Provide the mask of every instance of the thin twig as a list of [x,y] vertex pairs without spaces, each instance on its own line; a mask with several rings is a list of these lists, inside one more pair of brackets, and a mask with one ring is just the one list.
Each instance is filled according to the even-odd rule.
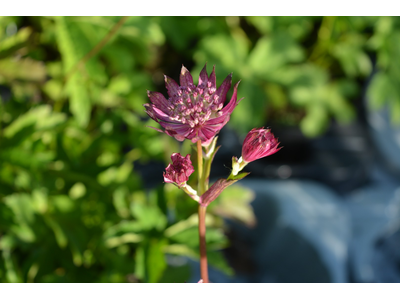
[[83,67],[86,62],[100,51],[115,34],[123,24],[129,17],[127,16],[123,16],[119,21],[97,45],[82,58],[80,59],[68,73],[65,77],[65,82],[67,82],[71,77],[79,68]]

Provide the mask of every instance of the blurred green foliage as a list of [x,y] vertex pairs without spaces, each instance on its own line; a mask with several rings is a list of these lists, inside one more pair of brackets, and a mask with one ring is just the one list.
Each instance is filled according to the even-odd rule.
[[[288,126],[299,126],[305,135],[312,137],[323,133],[331,119],[347,123],[355,118],[354,100],[360,98],[364,83],[371,78],[367,94],[373,109],[388,103],[394,122],[400,123],[400,91],[397,82],[400,77],[400,22],[398,17],[232,17],[129,17],[117,31],[109,37],[104,46],[94,51],[99,43],[122,18],[118,17],[0,17],[0,282],[184,282],[190,275],[189,265],[177,263],[173,258],[183,256],[198,259],[198,239],[196,225],[197,205],[172,186],[163,184],[161,172],[154,180],[154,188],[145,190],[142,175],[134,168],[139,164],[157,160],[167,166],[170,155],[180,147],[182,155],[191,152],[190,143],[179,144],[171,138],[146,127],[157,125],[146,117],[142,105],[147,102],[146,89],[164,92],[163,73],[177,79],[182,63],[196,75],[207,61],[210,70],[215,63],[218,85],[232,71],[234,82],[241,80],[238,97],[245,97],[233,114],[229,125],[242,135],[252,128],[272,123]],[[251,226],[256,222],[249,203],[253,196],[251,192],[233,185],[209,208],[207,240],[210,264],[228,274],[233,274],[219,250],[227,245],[221,217],[232,218]]]

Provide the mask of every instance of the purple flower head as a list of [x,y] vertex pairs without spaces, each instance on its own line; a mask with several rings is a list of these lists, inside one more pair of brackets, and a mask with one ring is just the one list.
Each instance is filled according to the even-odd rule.
[[174,183],[180,186],[185,185],[189,177],[194,171],[190,158],[190,154],[186,155],[186,157],[181,156],[179,153],[173,153],[171,157],[172,163],[168,165],[164,173],[163,174],[165,183]]
[[253,128],[247,135],[243,143],[242,152],[242,157],[244,162],[248,163],[253,161],[273,154],[280,150],[282,148],[277,148],[279,144],[278,140],[274,136],[270,130],[271,129],[257,128]]
[[229,120],[231,114],[241,99],[237,101],[237,89],[239,82],[235,84],[232,97],[228,104],[224,107],[227,93],[231,86],[232,74],[228,75],[219,88],[216,88],[216,84],[215,65],[209,77],[205,65],[200,73],[198,85],[194,85],[192,77],[189,71],[182,65],[179,85],[171,78],[165,75],[165,82],[169,97],[168,101],[161,93],[148,91],[148,96],[150,99],[151,103],[144,104],[147,114],[164,128],[166,133],[180,141],[186,139],[190,139],[194,144],[200,139],[203,146],[207,146]]

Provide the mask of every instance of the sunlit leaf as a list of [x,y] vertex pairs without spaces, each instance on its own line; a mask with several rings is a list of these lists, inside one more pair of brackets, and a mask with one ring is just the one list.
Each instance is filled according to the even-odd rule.
[[219,215],[227,218],[231,218],[238,221],[242,222],[248,226],[253,226],[256,224],[256,220],[253,209],[250,204],[255,198],[255,194],[250,190],[245,188],[239,184],[235,184],[227,188],[219,197],[217,201],[215,201],[216,205],[211,208],[213,212]]
[[[79,60],[84,56],[85,49],[82,49],[82,44],[87,44],[82,36],[77,25],[71,26],[64,17],[59,17],[56,22],[57,26],[57,36],[58,42],[63,59],[65,74],[68,74]],[[81,74],[82,70],[79,70],[72,75],[67,84],[67,92],[70,97],[70,109],[76,118],[79,124],[84,127],[88,124],[90,116],[91,105],[88,93],[85,87],[82,83],[85,77]]]
[[8,58],[0,59],[0,77],[4,77],[6,79],[10,81],[18,79],[20,80],[33,81],[39,82],[44,81],[46,74],[46,69],[44,63],[29,58],[13,59]]
[[149,230],[155,228],[161,230],[165,227],[167,222],[166,217],[157,206],[147,206],[147,205],[135,202],[131,202],[131,212],[141,226],[143,230]]
[[28,27],[24,27],[19,30],[16,34],[8,37],[0,41],[0,59],[6,57],[22,47],[27,46],[28,39],[32,33],[32,28]]

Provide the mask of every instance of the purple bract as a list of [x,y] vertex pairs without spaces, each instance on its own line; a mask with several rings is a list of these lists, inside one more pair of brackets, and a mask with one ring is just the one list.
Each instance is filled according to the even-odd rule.
[[227,93],[231,86],[232,74],[228,75],[219,88],[216,88],[216,83],[215,66],[208,77],[205,65],[200,73],[198,85],[194,85],[192,77],[189,71],[182,65],[179,85],[171,78],[165,75],[165,82],[169,97],[168,101],[161,93],[148,91],[148,96],[150,99],[151,103],[144,104],[147,114],[164,128],[166,133],[180,141],[186,139],[190,139],[194,144],[200,139],[203,146],[208,146],[214,137],[229,120],[231,114],[241,99],[237,101],[237,89],[239,82],[235,84],[233,94],[229,103],[224,107]]
[[184,185],[190,176],[194,171],[190,158],[190,154],[186,155],[186,157],[181,156],[179,153],[173,153],[171,157],[172,163],[168,165],[164,173],[163,174],[165,183],[174,183],[180,186]]
[[282,148],[277,148],[279,144],[278,140],[274,136],[270,130],[271,129],[257,128],[253,128],[247,135],[243,143],[242,150],[242,157],[244,162],[248,163],[253,161],[273,154],[280,150]]

